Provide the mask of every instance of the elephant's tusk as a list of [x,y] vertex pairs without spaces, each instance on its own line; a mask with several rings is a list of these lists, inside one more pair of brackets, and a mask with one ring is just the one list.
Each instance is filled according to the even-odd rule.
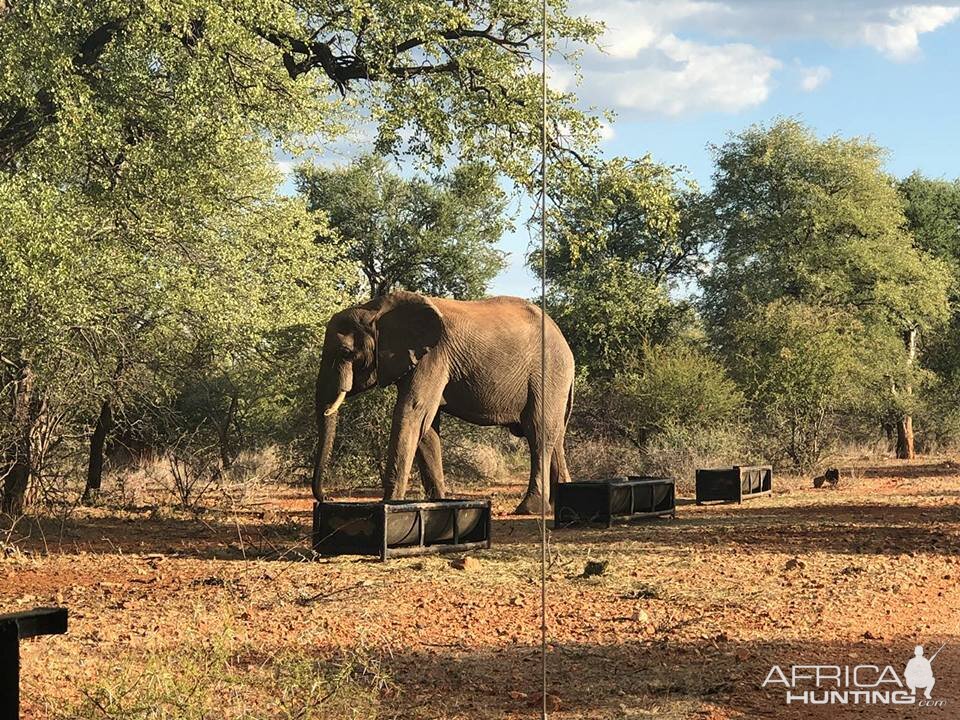
[[334,403],[330,406],[324,411],[324,415],[328,416],[332,415],[337,412],[340,406],[346,398],[347,393],[344,391],[340,391]]

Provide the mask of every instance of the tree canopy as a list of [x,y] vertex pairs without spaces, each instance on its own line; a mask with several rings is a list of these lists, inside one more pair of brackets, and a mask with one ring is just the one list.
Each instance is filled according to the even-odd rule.
[[904,203],[904,211],[909,229],[919,248],[953,265],[954,274],[960,274],[960,180],[928,179],[916,171],[899,182],[898,188]]
[[[560,175],[551,191],[554,202],[547,216],[548,245],[546,258],[551,311],[573,347],[580,366],[603,376],[635,363],[646,343],[662,341],[674,335],[685,318],[684,303],[671,303],[670,290],[698,275],[702,264],[702,240],[699,234],[701,198],[696,186],[682,179],[676,170],[644,158],[636,161],[618,158]],[[531,253],[530,266],[539,269],[539,252]]]
[[704,310],[711,325],[721,330],[751,306],[784,297],[848,311],[903,329],[927,325],[945,317],[948,276],[942,263],[914,247],[894,180],[883,171],[884,151],[870,141],[832,137],[821,140],[796,120],[783,120],[769,127],[754,126],[714,149],[716,158],[715,187],[711,197],[716,212],[712,236],[717,253],[713,270],[705,280]]
[[[380,152],[408,151],[435,163],[451,155],[491,158],[508,176],[527,179],[540,136],[539,82],[531,67],[532,49],[539,32],[539,5],[532,0],[411,4],[402,0],[315,2],[310,0],[220,3],[209,0],[185,0],[159,4],[116,0],[76,3],[59,0],[4,4],[0,34],[5,59],[0,77],[0,166],[24,168],[55,146],[63,156],[88,158],[109,176],[109,167],[137,159],[175,169],[182,152],[215,152],[221,132],[240,129],[294,145],[332,138],[343,130],[343,119],[363,116],[375,124]],[[550,133],[554,150],[586,148],[599,123],[574,108],[572,95],[554,94],[551,120],[564,130]],[[551,44],[560,52],[597,38],[599,25],[567,14],[565,1],[552,4],[549,25]]]
[[470,298],[482,296],[491,280],[504,266],[503,254],[496,246],[507,226],[505,193],[498,187],[496,174],[483,164],[464,164],[433,182],[419,177],[404,179],[382,158],[368,155],[349,166],[334,168],[307,165],[297,170],[297,183],[311,210],[323,212],[329,223],[330,232],[321,234],[317,239],[340,257],[357,265],[367,282],[366,292],[375,297],[402,288],[434,295]]
[[[883,171],[884,151],[869,141],[836,137],[821,139],[796,120],[782,120],[769,127],[753,126],[717,148],[711,238],[715,245],[715,262],[704,282],[703,311],[707,327],[759,413],[776,408],[774,415],[788,422],[794,460],[804,465],[814,462],[819,454],[826,419],[842,410],[874,411],[879,417],[909,418],[915,379],[915,332],[942,322],[948,314],[949,273],[942,262],[914,246],[894,180]],[[850,383],[852,367],[863,377]],[[847,390],[852,387],[860,393],[853,399]]]

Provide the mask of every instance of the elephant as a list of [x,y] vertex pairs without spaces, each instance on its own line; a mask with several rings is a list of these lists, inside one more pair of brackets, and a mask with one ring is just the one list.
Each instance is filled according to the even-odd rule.
[[[535,305],[516,297],[495,297],[470,301],[431,297],[400,290],[334,314],[326,327],[316,391],[318,433],[312,484],[314,498],[323,501],[323,481],[331,459],[339,409],[344,400],[378,386],[396,385],[398,390],[382,483],[384,500],[403,500],[413,462],[417,463],[426,496],[434,500],[446,496],[440,444],[440,413],[448,414],[479,426],[505,426],[514,436],[526,438],[531,457],[529,484],[516,514],[537,514],[548,509],[555,484],[570,481],[564,451],[564,437],[573,402],[574,357],[558,326]],[[541,317],[545,332],[545,392],[541,398]],[[549,484],[541,475],[541,451],[549,462]]]

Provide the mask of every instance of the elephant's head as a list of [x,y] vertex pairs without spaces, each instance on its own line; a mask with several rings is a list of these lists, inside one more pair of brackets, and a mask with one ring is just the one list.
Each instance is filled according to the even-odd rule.
[[316,500],[323,500],[322,481],[331,458],[336,429],[338,411],[345,399],[376,386],[385,387],[398,381],[413,369],[422,357],[437,345],[443,333],[442,317],[435,305],[427,298],[413,293],[397,292],[336,313],[327,324],[319,374],[316,387],[316,406],[319,432],[312,487]]

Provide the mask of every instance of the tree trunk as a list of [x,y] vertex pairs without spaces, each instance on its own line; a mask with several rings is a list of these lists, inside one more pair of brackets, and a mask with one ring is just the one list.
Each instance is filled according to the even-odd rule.
[[230,397],[230,402],[224,420],[218,427],[219,445],[222,469],[227,470],[231,468],[235,457],[230,441],[230,426],[235,423],[238,406],[238,392],[234,392]]
[[[908,414],[904,414],[897,423],[897,432],[896,455],[897,459],[913,459],[915,455],[912,416]],[[916,340],[917,332],[914,328],[904,333],[904,341],[907,351],[907,362],[908,370],[912,368],[916,355]],[[912,393],[912,385],[908,384],[904,388],[904,396],[909,397]]]
[[882,430],[886,439],[888,449],[894,447],[895,441],[895,437],[896,423],[892,421],[884,421],[881,425]]
[[112,407],[109,397],[103,403],[91,436],[86,485],[82,499],[82,504],[89,504],[94,502],[101,488],[105,441],[112,427]]
[[905,415],[898,421],[897,428],[896,457],[900,459],[912,459],[915,457],[913,428],[911,415]]
[[13,431],[12,443],[6,450],[8,465],[3,486],[3,494],[0,500],[0,511],[13,515],[19,515],[23,512],[26,493],[32,468],[32,433],[37,413],[37,405],[35,398],[34,375],[29,365],[25,365],[14,383],[13,413],[11,419],[11,427]]

